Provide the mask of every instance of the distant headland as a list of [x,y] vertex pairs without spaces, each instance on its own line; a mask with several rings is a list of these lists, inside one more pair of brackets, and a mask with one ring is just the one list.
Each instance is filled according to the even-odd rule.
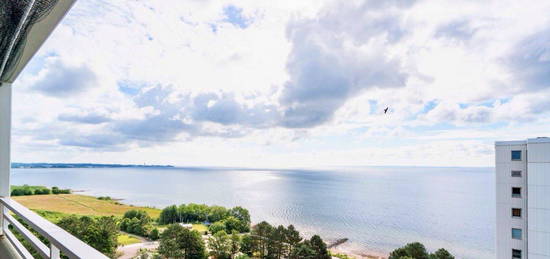
[[106,164],[84,163],[12,163],[11,166],[13,168],[171,168],[174,166],[168,165],[150,165],[142,164],[144,165],[128,164]]

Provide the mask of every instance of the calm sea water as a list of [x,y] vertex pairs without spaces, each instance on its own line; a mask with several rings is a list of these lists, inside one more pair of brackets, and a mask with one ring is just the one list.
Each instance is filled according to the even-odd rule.
[[327,240],[345,237],[351,239],[349,245],[352,249],[387,252],[408,242],[419,241],[425,244],[429,250],[445,247],[460,258],[494,258],[495,199],[494,190],[494,174],[492,168],[450,168],[364,167],[360,168],[342,168],[330,170],[246,170],[173,168],[169,169],[135,168],[103,169],[14,169],[12,173],[12,183],[18,185],[22,184],[54,186],[81,190],[90,195],[106,195],[121,199],[130,204],[152,206],[161,208],[168,205],[193,202],[212,205],[233,206],[239,205],[250,209],[254,223],[265,220],[273,224],[293,224],[306,234],[319,233]]

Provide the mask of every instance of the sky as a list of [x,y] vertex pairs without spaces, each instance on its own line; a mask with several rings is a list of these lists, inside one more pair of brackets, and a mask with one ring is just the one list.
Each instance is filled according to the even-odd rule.
[[197,0],[129,1],[79,0],[70,11],[13,85],[13,112],[12,161],[17,162],[92,162],[101,163],[168,164],[179,166],[295,167],[390,165],[401,166],[492,166],[494,162],[494,141],[521,139],[550,135],[550,1],[530,1],[500,0],[496,1],[332,0],[249,0],[231,1]]

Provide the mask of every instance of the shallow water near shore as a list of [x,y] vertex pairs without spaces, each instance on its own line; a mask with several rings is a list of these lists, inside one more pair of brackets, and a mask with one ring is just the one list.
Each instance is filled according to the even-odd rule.
[[260,170],[185,168],[100,168],[56,169],[12,169],[12,184],[17,185],[23,184],[53,186],[82,190],[84,194],[121,198],[124,203],[161,208],[168,205],[184,203],[202,203],[226,206],[243,206],[250,210],[254,222],[265,220],[273,224],[294,224],[302,233],[309,234],[317,233],[326,239],[349,238],[349,242],[345,244],[350,250],[386,253],[409,242],[418,241],[424,243],[430,251],[444,247],[459,258],[494,258],[495,196],[493,168],[381,167],[345,167],[326,170]]

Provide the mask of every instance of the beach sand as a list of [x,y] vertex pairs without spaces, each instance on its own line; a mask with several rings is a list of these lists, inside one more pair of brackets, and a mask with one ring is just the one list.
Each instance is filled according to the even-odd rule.
[[384,253],[372,251],[369,251],[361,248],[361,249],[358,248],[353,246],[348,243],[344,243],[344,244],[339,245],[329,249],[332,253],[345,254],[353,257],[357,259],[387,259],[388,255]]
[[331,248],[330,250],[334,255],[334,253],[341,254],[345,254],[352,257],[356,259],[385,259],[389,258],[386,255],[374,252],[364,251],[358,252],[360,251],[349,251],[337,248]]

